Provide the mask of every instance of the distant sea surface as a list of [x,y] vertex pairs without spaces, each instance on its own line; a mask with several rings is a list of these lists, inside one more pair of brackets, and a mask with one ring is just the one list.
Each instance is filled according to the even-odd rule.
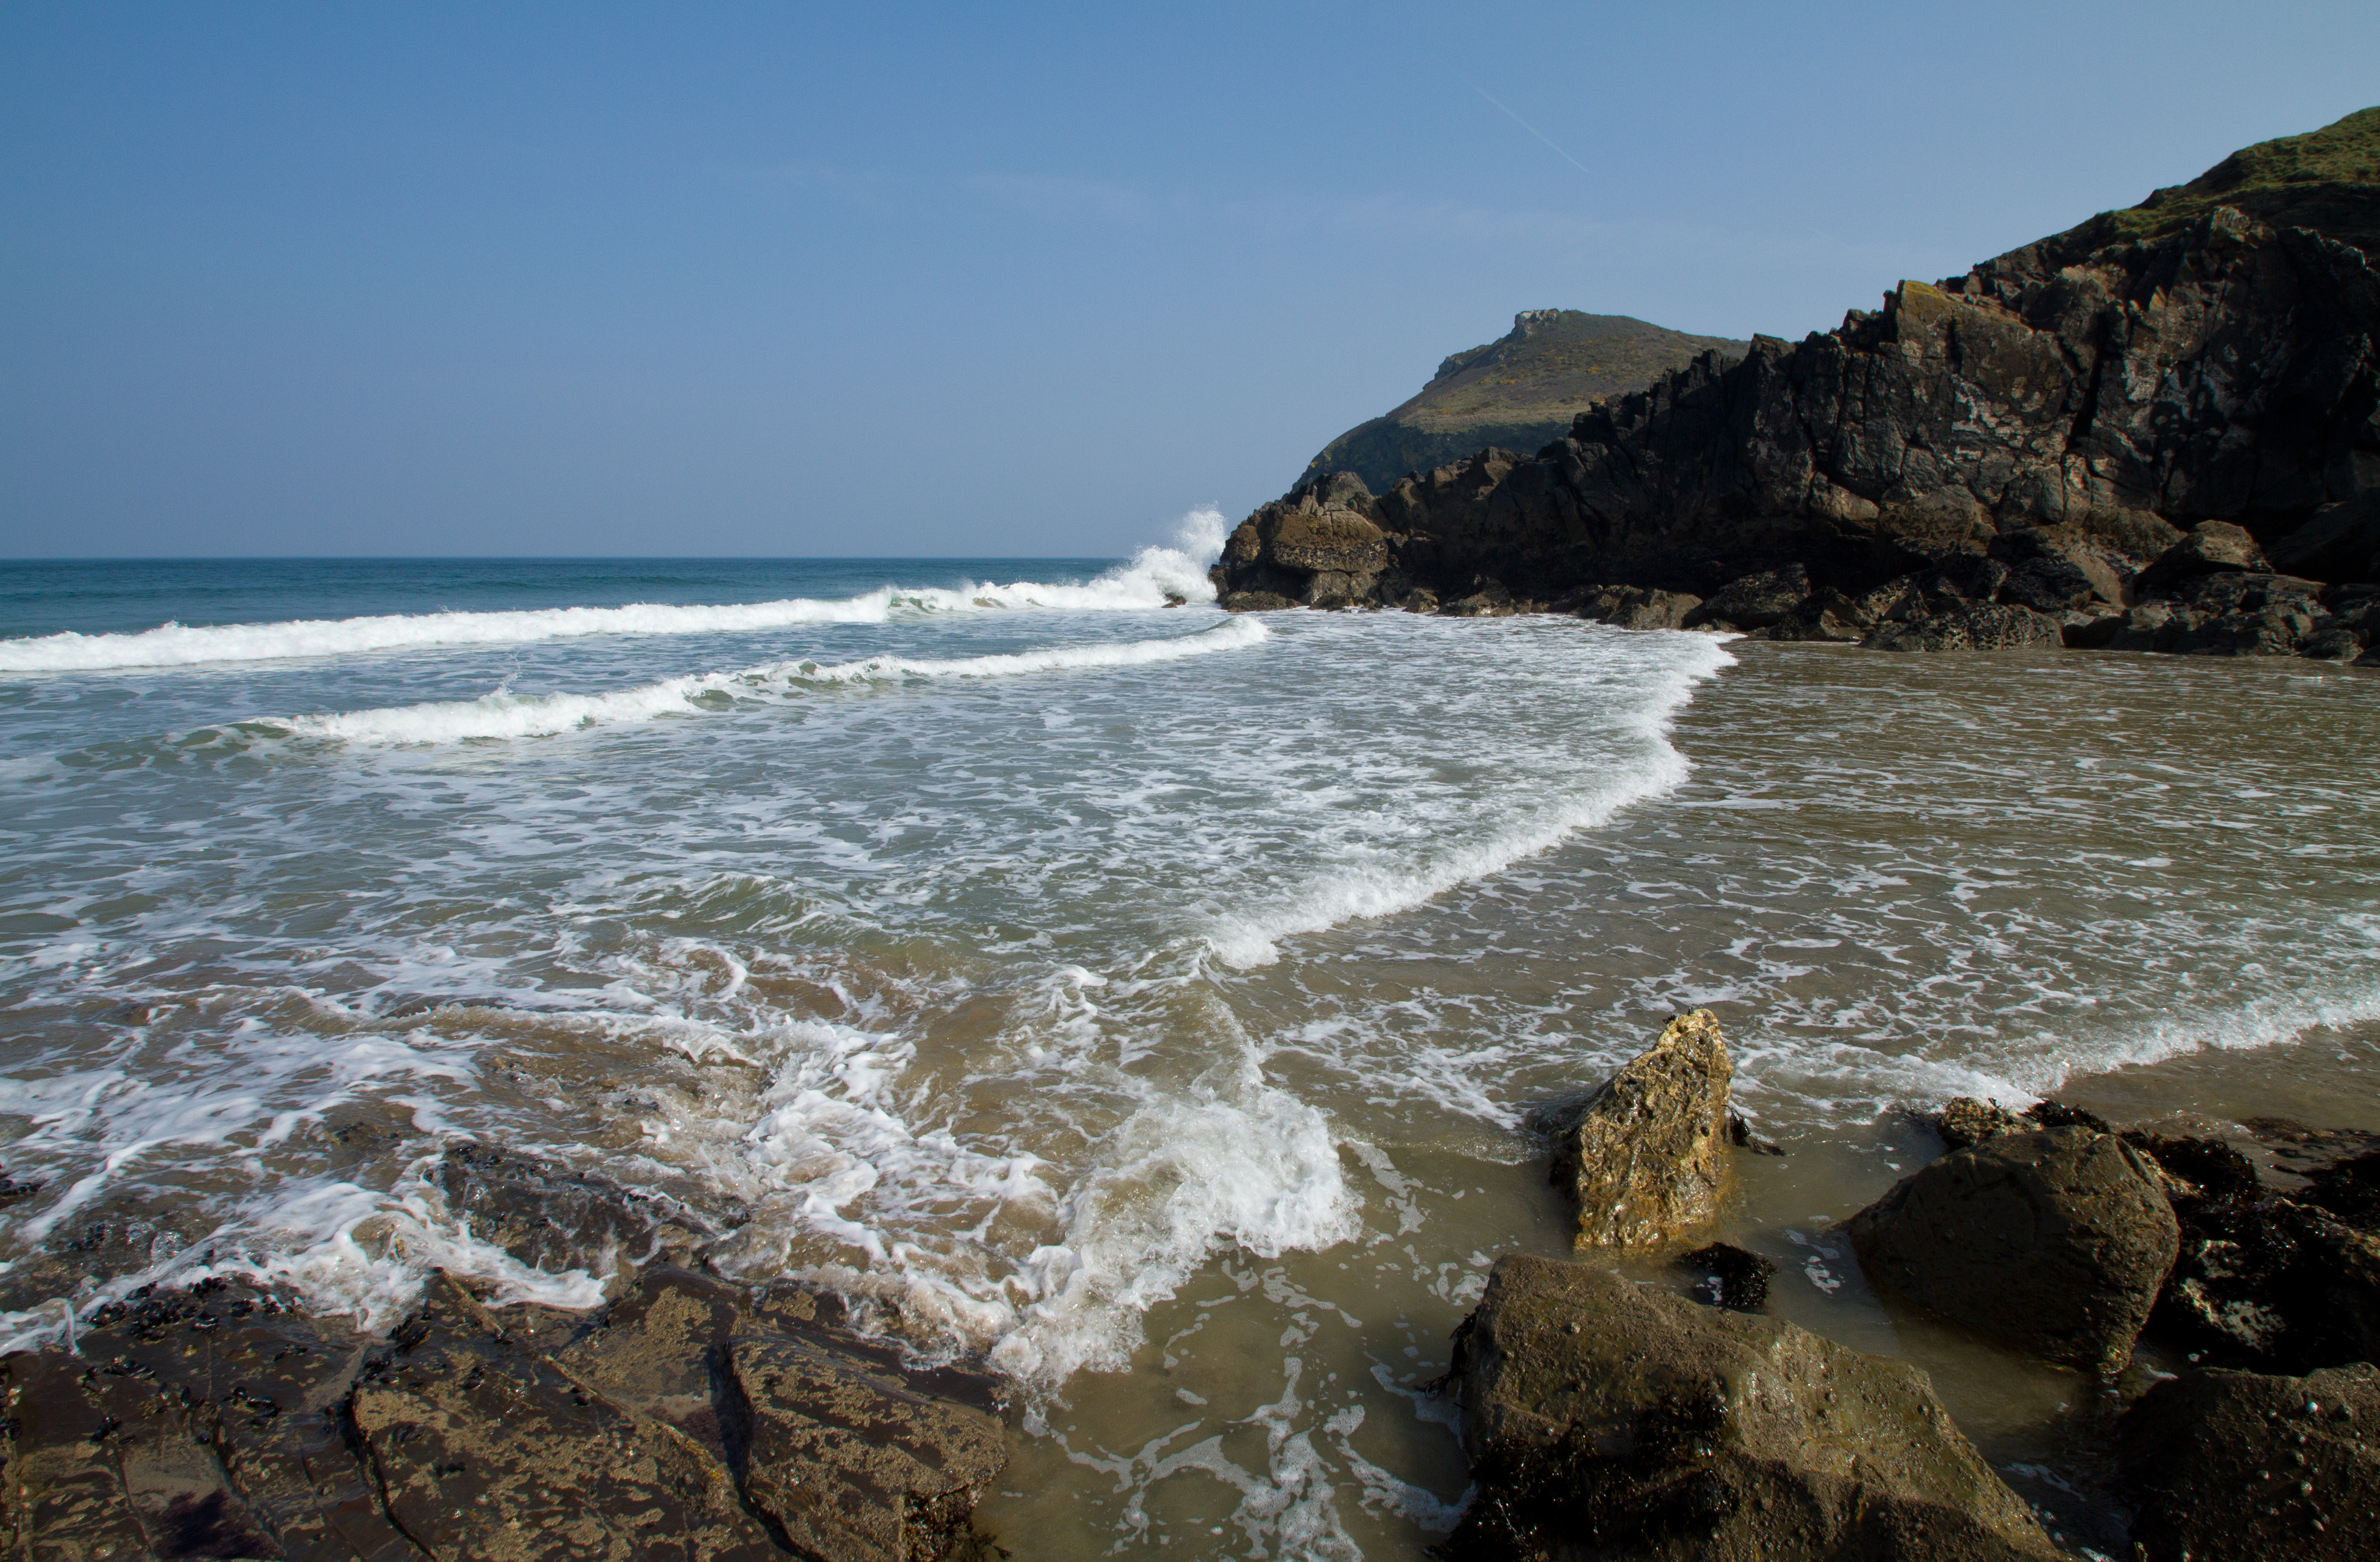
[[[983,1353],[1017,1386],[1015,1459],[983,1522],[1022,1555],[1073,1557],[1167,1541],[1196,1556],[1413,1556],[1451,1521],[1465,1479],[1442,1406],[1421,1392],[1497,1252],[1566,1250],[1531,1114],[1595,1084],[1684,1007],[1716,1009],[1736,1053],[1740,1106],[1787,1149],[1728,1229],[1785,1264],[1779,1310],[1876,1350],[1914,1352],[1828,1231],[1920,1154],[1897,1104],[2133,1081],[2146,1108],[2193,1105],[2187,1072],[2214,1058],[2298,1079],[2335,1120],[2372,1122],[2380,985],[2380,681],[2313,664],[2082,655],[1908,657],[1532,619],[1219,612],[1206,580],[1221,518],[1126,561],[231,561],[0,563],[0,1170],[40,1191],[0,1203],[0,1337],[27,1342],[139,1284],[241,1271],[382,1329],[442,1265],[524,1300],[590,1305],[601,1275],[523,1268],[448,1211],[425,1169],[443,1141],[479,1137],[673,1198],[720,1231],[722,1271],[820,1281],[930,1351]],[[1977,1399],[2022,1432],[2022,1394]]]

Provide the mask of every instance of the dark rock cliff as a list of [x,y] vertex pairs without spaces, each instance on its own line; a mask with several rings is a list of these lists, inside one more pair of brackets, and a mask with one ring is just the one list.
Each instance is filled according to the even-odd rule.
[[1483,613],[1548,606],[1633,623],[1699,624],[1900,648],[2053,644],[2361,657],[2380,628],[2380,278],[2362,248],[2306,228],[2274,228],[2220,205],[2167,234],[2105,244],[2105,222],[2024,247],[1937,285],[1905,281],[1873,312],[1795,345],[1760,337],[1739,362],[1707,354],[1637,393],[1590,409],[1535,456],[1491,449],[1373,494],[1350,473],[1311,477],[1237,528],[1216,572],[1227,608],[1376,605]]

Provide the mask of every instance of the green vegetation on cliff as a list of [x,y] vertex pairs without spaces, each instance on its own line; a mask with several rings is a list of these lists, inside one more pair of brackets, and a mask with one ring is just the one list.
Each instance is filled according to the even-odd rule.
[[1309,465],[1309,472],[1354,470],[1378,493],[1409,472],[1426,472],[1490,445],[1530,453],[1567,432],[1575,415],[1605,397],[1640,389],[1707,350],[1740,358],[1748,343],[1678,333],[1629,317],[1595,315],[1575,310],[1538,309],[1517,315],[1512,332],[1500,340],[1448,357],[1425,389],[1402,405],[1334,439]]
[[2100,214],[2060,237],[2084,248],[2175,233],[2218,206],[2232,207],[2275,227],[2305,227],[2380,258],[2380,106],[2356,112],[2319,130],[2256,144],[2235,152],[2188,184],[2159,188],[2136,207]]

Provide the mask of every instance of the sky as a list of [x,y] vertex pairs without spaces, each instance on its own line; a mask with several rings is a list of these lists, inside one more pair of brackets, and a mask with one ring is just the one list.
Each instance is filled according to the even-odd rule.
[[1324,442],[1417,391],[1444,355],[1502,335],[1519,309],[1569,307],[1729,337],[1828,330],[1904,277],[1936,278],[2199,173],[2241,144],[2313,128],[2380,100],[2380,6],[2264,4],[1658,5],[855,6],[5,3],[0,5],[0,557],[258,555],[1114,556],[1165,536],[1195,506],[1238,515],[1284,490]]

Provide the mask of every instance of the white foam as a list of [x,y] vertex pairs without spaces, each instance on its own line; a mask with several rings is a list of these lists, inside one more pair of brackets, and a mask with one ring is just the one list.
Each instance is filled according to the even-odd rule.
[[1079,1370],[1121,1370],[1140,1340],[1140,1316],[1149,1306],[1170,1298],[1213,1253],[1237,1247],[1269,1259],[1294,1249],[1321,1250],[1356,1236],[1358,1200],[1347,1185],[1328,1120],[1316,1108],[1263,1082],[1252,1056],[1243,1058],[1233,1074],[1148,1102],[1101,1144],[1095,1171],[1063,1201],[1065,1240],[1036,1250],[1026,1265],[1035,1298],[990,1355],[996,1367],[1030,1383],[1053,1386]]
[[642,722],[666,716],[698,714],[739,699],[780,697],[806,687],[954,678],[993,678],[1048,672],[1135,667],[1252,647],[1269,636],[1261,622],[1234,617],[1208,630],[1171,636],[948,660],[879,657],[829,666],[808,660],[780,662],[733,672],[691,675],[600,695],[555,694],[526,696],[499,693],[474,699],[290,718],[277,723],[295,734],[370,745],[432,744],[545,736],[599,725]]
[[752,604],[638,604],[493,611],[455,611],[202,626],[172,623],[140,633],[91,635],[71,632],[0,640],[0,672],[85,672],[330,657],[422,648],[519,644],[601,635],[658,636],[753,632],[810,624],[882,623],[902,612],[921,614],[1026,610],[1136,611],[1162,608],[1172,599],[1211,602],[1216,593],[1205,572],[1223,539],[1223,516],[1207,507],[1185,516],[1175,546],[1145,547],[1133,560],[1079,586],[1026,581],[973,584],[955,588],[885,587],[844,599],[792,599]]
[[1498,873],[1557,845],[1572,833],[1604,824],[1621,809],[1676,788],[1693,769],[1669,741],[1670,723],[1699,684],[1736,660],[1708,636],[1674,636],[1680,659],[1639,696],[1642,705],[1622,721],[1640,742],[1633,761],[1605,773],[1581,775],[1586,784],[1521,814],[1485,839],[1464,841],[1417,855],[1400,854],[1335,862],[1281,899],[1218,917],[1205,937],[1225,964],[1244,968],[1273,963],[1279,957],[1279,939],[1329,929],[1353,920],[1388,916],[1414,909],[1453,888]]

